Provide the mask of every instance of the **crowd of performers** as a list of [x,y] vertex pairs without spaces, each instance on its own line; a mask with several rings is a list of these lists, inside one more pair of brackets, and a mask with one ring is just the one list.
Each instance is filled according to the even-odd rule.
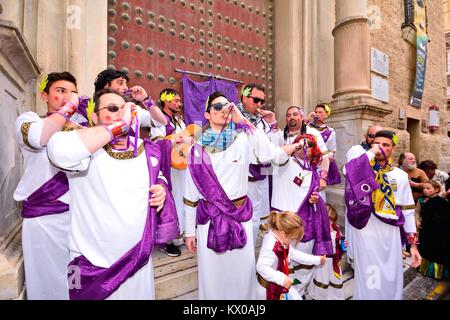
[[[264,88],[256,84],[245,84],[240,94],[240,103],[233,105],[220,91],[210,95],[205,106],[206,126],[189,131],[181,116],[182,96],[174,89],[163,89],[155,103],[141,86],[128,87],[127,73],[109,69],[100,73],[95,82],[95,92],[92,98],[78,95],[76,80],[69,72],[47,74],[38,90],[49,111],[42,117],[31,111],[21,114],[16,121],[16,135],[24,160],[24,174],[14,194],[15,200],[23,202],[22,241],[24,256],[27,299],[155,299],[152,252],[156,247],[174,257],[180,254],[178,246],[184,243],[189,251],[197,254],[199,299],[302,299],[307,295],[313,299],[344,299],[340,261],[345,249],[355,271],[353,299],[403,299],[402,247],[409,243],[413,268],[421,264],[414,212],[414,200],[406,173],[393,165],[391,155],[398,142],[395,133],[379,127],[370,127],[365,143],[350,148],[344,168],[338,168],[334,156],[337,148],[335,131],[324,123],[331,112],[328,105],[320,104],[306,118],[301,107],[292,106],[287,109],[285,130],[278,127],[274,113],[263,109],[265,100]],[[345,235],[337,228],[337,211],[326,202],[324,189],[328,186],[341,183],[341,169],[345,177]],[[255,261],[255,243],[262,224],[267,226],[259,255]],[[174,166],[174,151],[186,158],[186,166]],[[188,151],[176,149],[188,144]]]

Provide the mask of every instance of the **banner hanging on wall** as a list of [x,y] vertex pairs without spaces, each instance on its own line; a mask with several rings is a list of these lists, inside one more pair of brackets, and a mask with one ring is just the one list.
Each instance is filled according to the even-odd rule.
[[427,50],[428,38],[427,34],[426,21],[426,15],[425,0],[414,0],[414,24],[416,28],[416,73],[414,86],[410,102],[411,105],[420,108],[422,103],[422,98],[424,89],[425,81]]

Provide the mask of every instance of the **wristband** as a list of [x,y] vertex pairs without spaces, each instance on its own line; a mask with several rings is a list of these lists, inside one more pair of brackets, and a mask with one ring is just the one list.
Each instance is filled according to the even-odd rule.
[[125,122],[124,120],[120,119],[108,125],[103,125],[104,128],[107,129],[111,136],[111,140],[112,140],[117,137],[121,136],[127,133],[129,129],[129,127]]
[[418,237],[417,238],[417,233],[408,233],[407,236],[408,243],[411,245],[415,245],[419,244]]
[[142,102],[142,103],[145,107],[145,108],[149,109],[156,104],[154,102],[148,95]]
[[77,106],[72,102],[66,102],[56,113],[60,114],[61,115],[67,120],[77,111]]

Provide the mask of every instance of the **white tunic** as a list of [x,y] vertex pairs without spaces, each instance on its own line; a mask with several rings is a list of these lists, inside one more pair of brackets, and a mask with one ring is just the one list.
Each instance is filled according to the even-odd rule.
[[[264,237],[256,266],[257,271],[266,281],[275,283],[281,286],[283,286],[286,276],[283,272],[277,270],[278,262],[278,258],[273,251],[273,249],[277,239],[271,230],[264,236]],[[291,246],[289,249],[288,260],[307,265],[320,265],[320,257],[304,253]],[[266,300],[266,289],[258,283],[257,286],[257,300]]]
[[[184,233],[184,224],[185,226],[183,207],[183,200],[185,189],[186,169],[182,170],[171,167],[171,173],[172,193],[175,203],[180,229],[180,233]],[[151,137],[167,137],[166,126],[162,126],[151,129]],[[178,119],[180,126],[176,126],[174,133],[176,134],[182,132],[186,127],[182,119]],[[174,128],[173,124],[170,125]]]
[[[27,299],[52,300],[68,299],[67,272],[67,264],[69,263],[68,234],[71,214],[67,213],[48,215],[40,217],[23,219],[22,230],[22,244],[24,256],[25,272],[25,284],[27,292]],[[40,145],[40,141],[44,120],[33,112],[27,112],[20,115],[15,122],[15,134],[24,159],[24,173],[14,193],[14,200],[19,201],[25,200],[33,193],[60,171],[51,165],[47,156],[46,147]],[[70,196],[68,192],[58,199],[65,203],[69,203]],[[28,134],[22,132],[22,125],[26,126],[30,123]],[[28,146],[25,142],[24,139],[28,141]]]
[[[342,285],[342,273],[339,278],[335,274],[333,267],[333,259],[328,257],[327,257],[324,265],[315,267],[314,279],[309,288],[309,295],[312,299],[317,300],[344,300],[345,298],[344,291]],[[333,254],[337,253],[336,252],[336,231],[331,228],[331,239],[333,247]]]
[[[239,300],[256,298],[256,284],[255,257],[253,241],[252,223],[250,219],[242,224],[245,229],[247,237],[247,243],[242,249],[236,249],[219,254],[207,247],[207,238],[210,221],[204,225],[197,225],[198,266],[199,274],[199,299]],[[248,178],[249,162],[255,162],[254,154],[266,162],[279,157],[278,161],[286,160],[287,156],[283,151],[270,144],[264,133],[257,130],[252,134],[240,133],[230,147],[222,152],[209,154],[215,174],[228,197],[233,200],[248,194]],[[185,232],[187,237],[196,235],[196,208],[185,204],[186,225]],[[186,172],[186,190],[185,199],[194,203],[203,198],[193,181],[189,170]]]
[[[400,228],[384,223],[372,214],[366,226],[360,230],[354,228],[350,225],[353,238],[352,240],[353,248],[355,272],[355,277],[353,299],[358,300],[402,300],[403,292],[402,245],[401,247]],[[411,189],[409,185],[407,173],[395,167],[386,174],[391,185],[397,185],[397,188],[393,188],[395,201],[397,206],[407,206],[414,205]],[[405,218],[404,228],[407,233],[416,232],[414,213],[414,209],[402,210]],[[375,156],[369,150],[367,154],[370,160]]]
[[[69,240],[71,259],[83,254],[94,266],[108,268],[141,240],[147,215],[148,201],[148,196],[150,185],[145,150],[135,158],[121,160],[113,158],[102,148],[91,155],[75,131],[58,133],[53,136],[48,145],[48,154],[51,161],[61,168],[68,171],[69,185],[72,194],[71,207],[72,219]],[[148,263],[132,277],[123,283],[108,299],[154,299],[154,291],[152,262],[150,257]],[[157,159],[153,158],[151,163],[156,163]]]
[[[281,211],[287,211],[296,212],[305,198],[310,188],[312,177],[312,171],[304,170],[291,157],[287,163],[287,164],[280,166],[274,166],[272,202],[272,207]],[[295,271],[295,276],[302,283],[295,286],[301,294],[305,293],[304,291],[312,279],[314,268],[310,269],[303,268]],[[295,248],[306,253],[311,254],[314,246],[314,239],[307,242],[299,242]],[[294,181],[295,177],[300,177],[303,181],[300,187]]]

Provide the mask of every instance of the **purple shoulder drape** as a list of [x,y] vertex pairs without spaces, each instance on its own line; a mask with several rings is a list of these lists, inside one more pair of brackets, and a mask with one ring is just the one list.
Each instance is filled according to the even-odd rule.
[[[83,256],[79,256],[70,262],[69,266],[73,266],[78,267],[80,278],[80,287],[70,288],[69,295],[71,300],[104,300],[120,287],[121,284],[131,277],[139,270],[148,263],[153,248],[155,244],[163,244],[177,237],[179,233],[179,229],[174,200],[164,180],[158,178],[158,174],[160,169],[161,158],[159,150],[154,143],[147,139],[144,141],[148,167],[148,173],[150,177],[150,185],[157,183],[163,185],[167,194],[163,208],[160,213],[156,213],[156,207],[152,207],[148,206],[147,213],[147,217],[142,237],[140,241],[109,268],[102,268],[94,265]],[[158,164],[154,166],[151,161],[151,157],[158,159]],[[153,194],[149,193],[149,200]],[[68,273],[68,277],[72,276]]]
[[194,144],[191,150],[189,158],[189,169],[193,180],[199,192],[207,201],[200,200],[196,213],[197,223],[203,225],[210,221],[208,236],[207,247],[219,253],[238,248],[243,248],[246,244],[248,239],[242,223],[251,219],[252,215],[252,204],[250,199],[246,197],[244,204],[239,208],[230,200],[220,184],[213,169],[209,155],[203,149],[200,145]]
[[238,96],[237,83],[211,78],[209,80],[202,82],[196,82],[192,80],[185,74],[183,74],[182,82],[183,88],[184,114],[184,120],[186,125],[193,123],[202,123],[202,125],[206,123],[204,116],[206,101],[209,95],[216,91],[221,91],[227,98],[231,102],[238,103]]

